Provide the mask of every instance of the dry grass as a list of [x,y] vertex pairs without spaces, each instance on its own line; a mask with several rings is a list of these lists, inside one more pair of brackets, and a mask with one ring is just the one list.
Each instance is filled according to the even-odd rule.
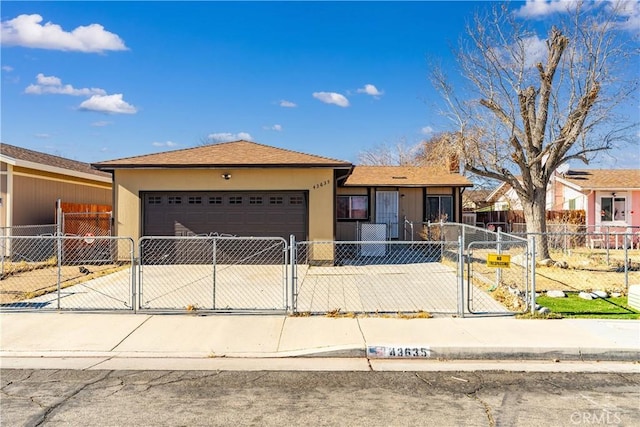
[[[37,266],[29,265],[29,268],[25,268],[20,271],[13,270],[12,274],[9,275],[0,280],[0,303],[4,304],[21,301],[34,298],[49,293],[57,291],[57,285],[58,271],[57,266],[45,265],[40,262]],[[60,274],[62,279],[61,284],[62,289],[128,268],[128,264],[121,265],[115,264],[105,264],[107,265],[89,266],[90,274],[85,274],[79,271],[80,266],[62,266]]]

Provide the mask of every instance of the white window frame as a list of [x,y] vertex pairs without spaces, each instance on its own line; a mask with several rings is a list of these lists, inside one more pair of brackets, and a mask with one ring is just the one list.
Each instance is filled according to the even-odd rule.
[[[628,215],[630,199],[627,193],[606,194],[606,193],[598,196],[597,200],[596,211],[597,222],[602,225],[627,225],[629,220],[629,213]],[[603,206],[603,200],[610,199],[612,204],[612,208],[611,217],[609,218]]]

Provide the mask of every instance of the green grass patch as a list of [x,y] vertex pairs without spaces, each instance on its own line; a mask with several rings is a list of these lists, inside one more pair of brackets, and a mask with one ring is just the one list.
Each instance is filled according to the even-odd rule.
[[541,296],[536,299],[537,303],[550,309],[552,313],[557,313],[564,317],[583,318],[625,319],[640,319],[640,313],[627,305],[627,297],[608,298],[604,299],[600,298],[589,300],[579,298],[577,293],[567,293],[567,298],[553,298]]

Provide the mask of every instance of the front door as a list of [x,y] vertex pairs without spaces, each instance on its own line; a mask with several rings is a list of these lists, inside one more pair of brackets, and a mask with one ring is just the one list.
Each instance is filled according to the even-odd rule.
[[376,223],[383,223],[387,225],[388,238],[398,238],[399,199],[398,195],[398,191],[376,191]]

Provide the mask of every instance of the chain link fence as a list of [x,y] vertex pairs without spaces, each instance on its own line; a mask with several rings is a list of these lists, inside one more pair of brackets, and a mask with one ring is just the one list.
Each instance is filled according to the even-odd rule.
[[[138,243],[138,258],[134,257],[134,245],[130,239],[88,235],[78,236],[2,237],[2,309],[139,310],[146,312],[183,312],[188,311],[237,312],[344,313],[439,313],[463,315],[467,313],[511,313],[526,310],[526,304],[515,305],[501,296],[501,291],[512,292],[523,301],[528,301],[528,261],[527,242],[517,237],[464,225],[444,223],[426,226],[421,236],[424,240],[408,241],[337,241],[287,242],[280,238],[257,238],[224,236],[142,237]],[[511,268],[492,269],[486,266],[489,253],[511,255]]]
[[465,285],[463,298],[466,312],[474,314],[502,314],[521,313],[530,310],[532,288],[531,255],[528,241],[523,237],[501,232],[502,227],[498,225],[492,229],[475,227],[466,224],[442,222],[438,223],[424,223],[422,237],[431,240],[453,241],[459,238],[463,245],[464,258],[460,261],[464,266]]
[[139,289],[139,308],[143,310],[232,311],[285,311],[287,307],[287,274],[288,256],[286,240],[279,238],[257,238],[197,236],[193,237],[144,237],[140,240]]
[[369,242],[357,241],[343,242],[331,241],[315,242],[300,242],[296,244],[296,274],[295,307],[298,312],[309,313],[371,313],[408,312],[457,313],[460,285],[456,267],[459,254],[459,242],[409,242],[387,241]]
[[61,310],[134,310],[134,240],[127,238],[97,237],[88,238],[60,236],[0,237],[1,254],[0,267],[2,274],[0,282],[0,309],[5,310],[28,309]]
[[538,239],[546,238],[548,243],[550,258],[545,260],[539,260],[536,270],[536,289],[540,292],[551,290],[561,290],[567,292],[589,292],[600,290],[615,293],[625,294],[628,290],[629,284],[640,283],[640,235],[633,233],[625,233],[607,230],[595,232],[563,233],[536,233],[522,234],[523,237],[534,237]]

